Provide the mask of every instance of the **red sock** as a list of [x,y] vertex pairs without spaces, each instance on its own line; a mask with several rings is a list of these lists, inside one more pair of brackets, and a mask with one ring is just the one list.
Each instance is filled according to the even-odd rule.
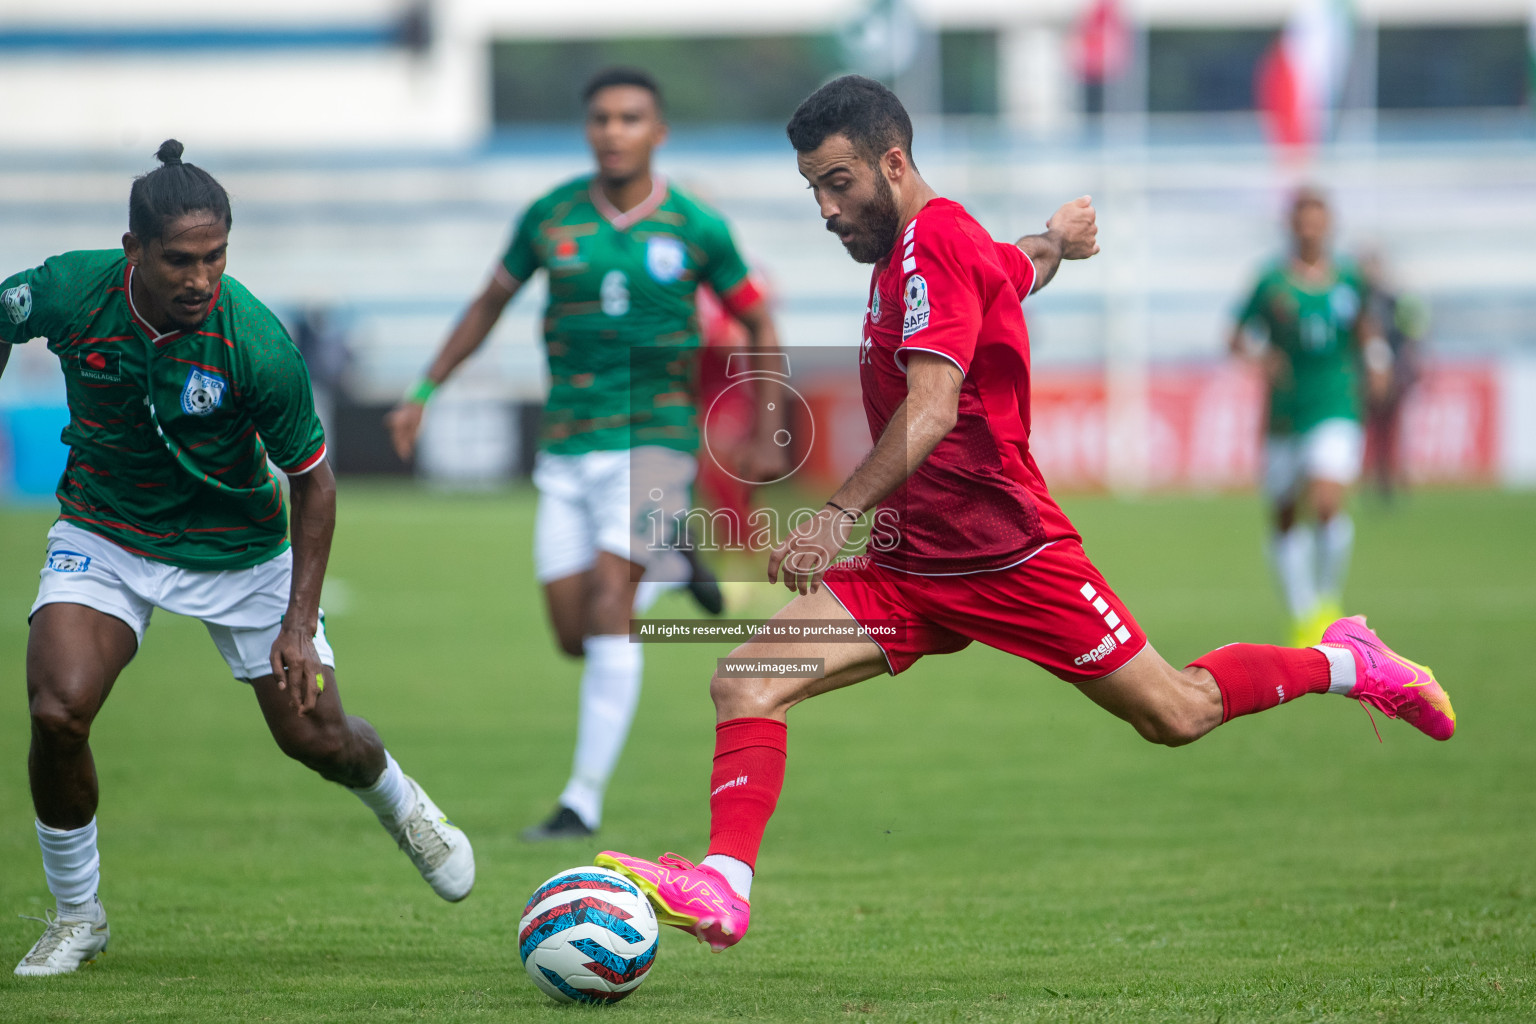
[[774,719],[748,717],[729,720],[718,724],[710,794],[711,830],[708,853],[729,856],[754,867],[761,841],[769,819],[774,812],[784,779],[787,747],[787,725]]
[[1330,682],[1330,662],[1322,652],[1312,648],[1288,648],[1269,645],[1232,644],[1217,649],[1194,661],[1191,665],[1204,668],[1212,674],[1221,693],[1223,704],[1223,723],[1239,716],[1269,709],[1303,694],[1328,692]]

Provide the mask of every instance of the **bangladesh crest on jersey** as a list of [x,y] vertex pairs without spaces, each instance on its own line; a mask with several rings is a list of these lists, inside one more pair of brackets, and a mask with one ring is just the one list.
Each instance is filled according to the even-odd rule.
[[646,248],[646,266],[652,277],[659,282],[666,283],[681,279],[685,266],[685,250],[683,244],[676,238],[658,235],[648,238]]
[[182,410],[189,415],[206,416],[219,407],[227,387],[227,381],[217,374],[193,368],[190,372],[181,396]]

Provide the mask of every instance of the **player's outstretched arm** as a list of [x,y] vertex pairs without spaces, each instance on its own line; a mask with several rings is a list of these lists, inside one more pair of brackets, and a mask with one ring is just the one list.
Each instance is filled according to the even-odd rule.
[[1100,251],[1096,239],[1097,230],[1095,210],[1090,196],[1083,196],[1061,206],[1047,222],[1047,229],[1044,233],[1022,237],[1015,243],[1031,259],[1036,271],[1033,291],[1038,291],[1051,281],[1063,260],[1077,260],[1089,258]]
[[493,277],[465,310],[437,353],[425,376],[385,418],[395,452],[403,460],[410,459],[421,428],[426,402],[432,391],[446,381],[456,368],[483,344],[505,307],[520,287],[520,283],[509,284]]
[[329,462],[323,461],[307,473],[289,477],[291,505],[290,532],[293,555],[293,568],[289,603],[271,653],[271,663],[280,689],[287,689],[301,715],[314,708],[323,682],[320,676],[321,663],[312,641],[318,630],[320,596],[334,532],[336,512],[336,481]]
[[3,376],[4,371],[11,353],[12,345],[8,343],[0,342],[0,376]]
[[777,582],[782,567],[785,585],[803,594],[816,591],[820,578],[848,540],[853,524],[866,510],[875,506],[909,478],[956,425],[963,376],[959,368],[947,358],[931,352],[909,350],[907,362],[908,397],[899,406],[869,454],[813,520],[806,522],[771,554],[768,565],[769,582]]

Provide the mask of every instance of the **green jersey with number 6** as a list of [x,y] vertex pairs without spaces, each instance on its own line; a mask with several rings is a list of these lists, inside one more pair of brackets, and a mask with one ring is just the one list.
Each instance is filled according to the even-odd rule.
[[719,214],[657,176],[651,194],[637,207],[620,213],[606,198],[592,176],[585,176],[562,185],[533,203],[521,219],[496,275],[510,287],[526,282],[540,267],[548,273],[549,298],[543,325],[550,377],[541,438],[542,450],[564,455],[656,444],[693,453],[699,445],[698,419],[692,392],[693,353],[700,343],[694,292],[707,283],[734,314],[744,311],[761,296],[734,244],[727,224]]
[[63,520],[104,536],[133,553],[191,570],[245,569],[279,555],[287,547],[288,521],[283,495],[267,459],[291,475],[309,471],[325,458],[325,443],[303,359],[277,319],[234,278],[222,277],[204,322],[196,330],[160,332],[140,317],[131,298],[133,271],[120,249],[68,252],[0,282],[0,343],[19,344],[40,336],[61,361],[71,418],[61,437],[71,450],[57,492]]
[[1350,264],[1337,264],[1330,280],[1314,284],[1298,281],[1283,262],[1267,267],[1238,317],[1246,327],[1262,326],[1270,344],[1285,356],[1289,367],[1269,389],[1268,432],[1273,435],[1301,434],[1329,418],[1360,419],[1360,405],[1356,338],[1367,292],[1361,274]]

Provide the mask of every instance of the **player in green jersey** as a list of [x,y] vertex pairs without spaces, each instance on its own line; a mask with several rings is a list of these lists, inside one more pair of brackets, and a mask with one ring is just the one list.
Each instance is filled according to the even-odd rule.
[[[699,340],[694,292],[707,283],[747,330],[754,350],[777,350],[777,337],[769,312],[720,215],[652,171],[652,153],[667,137],[658,87],[645,72],[615,68],[593,77],[584,91],[587,136],[597,171],[559,186],[529,206],[492,277],[455,325],[422,380],[388,418],[394,445],[402,458],[410,457],[430,393],[482,344],[508,302],[541,267],[548,275],[549,299],[543,323],[550,379],[534,481],[541,493],[534,540],[536,569],[560,649],[584,660],[573,772],[550,819],[524,832],[528,840],[588,836],[600,825],[604,791],[624,743],[639,699],[642,648],[629,640],[628,627],[641,575],[657,576],[670,552],[649,533],[646,523],[669,522],[685,508],[700,432],[690,384]],[[743,478],[773,480],[786,470],[784,450],[772,440],[781,423],[764,415],[743,457]]]
[[[368,722],[343,712],[319,601],[335,519],[335,486],[303,361],[276,318],[237,281],[224,275],[231,214],[227,193],[206,171],[181,161],[182,144],[171,139],[157,152],[163,166],[134,180],[122,250],[68,252],[0,281],[0,371],[12,346],[42,337],[61,362],[71,417],[62,437],[71,450],[57,493],[60,504],[30,621],[27,678],[32,737],[28,766],[45,876],[57,903],[43,935],[14,970],[17,975],[67,974],[105,949],[110,932],[98,893],[97,780],[89,739],[91,725],[121,672],[136,653],[155,607],[201,619],[235,677],[250,684],[269,729],[282,751],[328,779],[351,788],[377,816],[440,896],[462,900],[474,883],[474,859],[468,840],[394,761]],[[291,518],[270,460],[288,477]]]
[[1324,194],[1310,187],[1297,192],[1290,211],[1291,253],[1265,269],[1238,315],[1228,342],[1232,352],[1260,364],[1268,385],[1268,418],[1264,449],[1263,486],[1275,514],[1269,552],[1293,621],[1293,642],[1299,646],[1315,643],[1326,625],[1341,616],[1342,591],[1355,531],[1344,501],[1361,471],[1364,444],[1359,395],[1359,367],[1362,348],[1381,345],[1366,311],[1367,288],[1353,265],[1335,259],[1329,250],[1331,215]]

